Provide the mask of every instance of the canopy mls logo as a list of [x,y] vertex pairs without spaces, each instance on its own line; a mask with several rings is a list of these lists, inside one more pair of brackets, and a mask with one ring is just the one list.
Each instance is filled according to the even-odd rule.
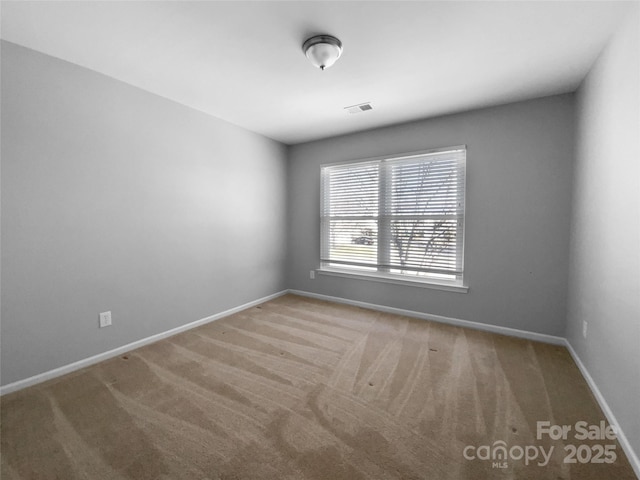
[[541,446],[528,445],[524,446],[516,445],[508,448],[506,442],[499,440],[490,445],[482,445],[478,447],[468,445],[463,451],[464,458],[468,460],[492,460],[492,468],[508,468],[508,464],[507,460],[519,460],[524,459],[524,464],[528,466],[531,463],[537,460],[537,466],[545,466],[549,464],[554,447],[550,446],[548,450]]
[[[509,461],[523,461],[525,466],[534,465],[543,467],[549,464],[555,449],[555,445],[551,445],[546,448],[541,445],[517,445],[509,446],[504,440],[497,440],[491,445],[483,445],[479,446],[467,445],[463,451],[464,459],[471,460],[492,461],[492,468],[509,468]],[[586,441],[609,441],[614,442],[616,438],[616,431],[614,427],[606,424],[605,420],[596,425],[591,425],[584,421],[577,422],[573,425],[553,425],[548,421],[538,421],[536,425],[536,440],[546,439],[565,442],[571,440]],[[563,463],[613,463],[617,459],[615,442],[606,445],[589,443],[576,445],[572,443],[564,444],[564,454]],[[571,439],[569,433],[573,433]]]

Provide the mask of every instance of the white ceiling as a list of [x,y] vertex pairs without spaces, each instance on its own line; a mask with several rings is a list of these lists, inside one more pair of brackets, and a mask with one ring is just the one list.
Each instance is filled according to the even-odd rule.
[[[225,1],[191,2],[2,1],[2,39],[75,63],[288,144],[292,144],[401,122],[575,90],[629,7],[627,2],[595,1],[509,1],[451,1],[259,2]],[[313,68],[300,49],[305,38],[322,32],[341,38],[345,52],[334,66],[323,72]],[[349,115],[342,107],[371,101],[375,110]]]

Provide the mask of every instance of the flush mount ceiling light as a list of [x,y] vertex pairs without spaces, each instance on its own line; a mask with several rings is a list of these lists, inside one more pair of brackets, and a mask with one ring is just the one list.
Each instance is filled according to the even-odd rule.
[[303,44],[302,49],[307,58],[311,61],[313,65],[323,70],[324,70],[334,64],[337,59],[341,56],[342,50],[342,44],[340,40],[330,35],[319,35],[307,39]]

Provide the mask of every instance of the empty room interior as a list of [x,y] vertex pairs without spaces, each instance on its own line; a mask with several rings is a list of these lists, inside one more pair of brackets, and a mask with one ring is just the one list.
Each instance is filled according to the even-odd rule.
[[634,480],[640,475],[640,1],[149,1],[1,1],[1,236],[0,477],[4,480],[277,479],[281,480],[508,479]]

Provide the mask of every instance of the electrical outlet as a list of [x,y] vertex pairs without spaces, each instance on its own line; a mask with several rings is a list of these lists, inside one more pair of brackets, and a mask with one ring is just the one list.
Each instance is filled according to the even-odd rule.
[[310,270],[310,279],[313,279],[311,280],[315,279],[315,272],[314,270]]
[[586,339],[587,337],[587,333],[588,325],[587,321],[584,321],[583,319],[583,324],[582,333],[584,338]]
[[99,314],[99,327],[102,328],[113,325],[112,324],[111,310],[106,312],[103,312]]

